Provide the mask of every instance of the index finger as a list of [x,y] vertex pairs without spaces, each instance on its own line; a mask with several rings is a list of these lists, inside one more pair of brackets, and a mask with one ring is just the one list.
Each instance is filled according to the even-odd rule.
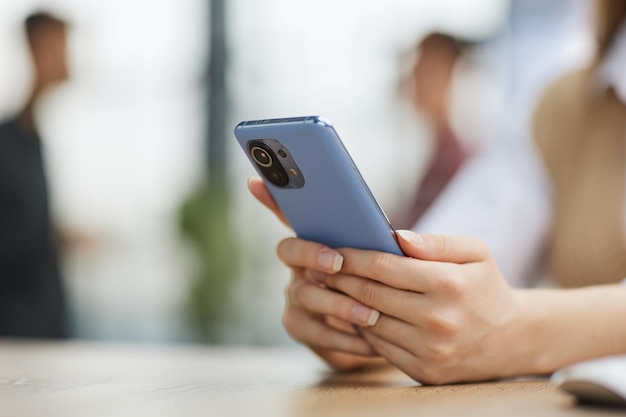
[[426,261],[405,256],[401,256],[385,252],[355,249],[351,248],[342,248],[337,251],[344,257],[340,273],[371,279],[395,288],[423,293],[429,292],[437,287],[437,282],[441,276],[447,274],[443,269],[444,263],[432,261]]

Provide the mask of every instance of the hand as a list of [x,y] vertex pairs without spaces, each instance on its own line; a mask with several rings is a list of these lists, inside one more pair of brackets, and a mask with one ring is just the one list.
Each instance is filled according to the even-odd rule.
[[402,230],[398,234],[401,248],[409,257],[404,258],[388,254],[347,249],[341,251],[345,258],[341,274],[325,275],[324,283],[381,312],[381,316],[375,326],[362,329],[362,334],[377,352],[418,381],[431,384],[484,379],[514,375],[518,372],[514,364],[515,358],[510,355],[516,334],[511,335],[519,310],[515,294],[505,281],[485,244],[476,239],[426,235],[422,236]]
[[[328,288],[320,282],[314,270],[333,273],[339,270],[343,259],[339,253],[319,244],[310,243],[312,257],[303,257],[303,264],[288,265],[292,270],[292,279],[286,290],[287,305],[283,318],[285,328],[292,337],[308,346],[331,366],[338,370],[346,370],[381,362],[380,359],[369,358],[377,355],[369,344],[355,331],[355,326],[367,326],[375,322],[380,314],[348,297]],[[248,188],[257,199],[274,213],[285,225],[289,224],[262,180],[258,177],[249,179]],[[279,252],[285,243],[291,241],[288,239],[279,245]]]
[[[340,249],[344,259],[340,273],[309,272],[327,285],[382,313],[374,326],[360,328],[360,332],[377,353],[418,381],[430,384],[486,379],[518,374],[518,369],[512,366],[516,359],[512,356],[515,333],[511,331],[518,312],[516,294],[505,282],[485,245],[474,239],[437,236],[420,236],[411,232],[399,231],[399,242],[407,258],[380,252],[351,249]],[[301,261],[315,253],[314,244],[298,239],[284,241],[279,250],[280,258],[288,264],[314,264]]]
[[[340,370],[346,370],[365,365],[369,362],[367,357],[378,356],[371,346],[355,330],[355,326],[367,327],[376,322],[379,316],[378,312],[365,306],[353,299],[328,288],[321,284],[313,282],[314,278],[308,273],[313,270],[306,270],[302,268],[292,267],[293,275],[292,279],[286,290],[287,303],[283,318],[284,325],[289,334],[296,340],[308,346],[334,368]],[[320,258],[331,254],[330,250],[318,244]]]

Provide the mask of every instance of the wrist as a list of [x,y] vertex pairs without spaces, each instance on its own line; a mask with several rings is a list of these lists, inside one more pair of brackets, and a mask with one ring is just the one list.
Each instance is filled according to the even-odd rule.
[[626,316],[626,288],[618,285],[604,285],[577,289],[531,289],[515,290],[515,294],[517,310],[516,319],[511,332],[514,336],[509,339],[510,347],[514,355],[511,362],[517,375],[546,374],[574,363],[593,358],[626,352],[626,329],[617,318]]
[[497,362],[498,377],[511,377],[523,375],[539,375],[551,373],[559,367],[559,362],[555,358],[554,352],[559,350],[555,345],[555,340],[560,336],[554,333],[552,320],[556,319],[560,303],[558,291],[533,289],[514,289],[508,315],[502,323],[501,331],[496,333],[494,350],[501,353]]
[[516,339],[512,345],[514,349],[516,370],[518,375],[547,374],[555,370],[558,365],[554,363],[551,340],[559,336],[552,334],[550,320],[556,318],[559,303],[557,294],[551,290],[529,289],[521,289],[515,291],[517,301],[518,313],[515,327]]

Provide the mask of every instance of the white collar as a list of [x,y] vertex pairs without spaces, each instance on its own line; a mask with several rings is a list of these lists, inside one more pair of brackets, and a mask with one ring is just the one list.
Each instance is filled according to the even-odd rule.
[[606,57],[601,64],[599,71],[599,80],[601,85],[610,86],[614,88],[617,95],[622,102],[626,103],[626,21],[620,28]]

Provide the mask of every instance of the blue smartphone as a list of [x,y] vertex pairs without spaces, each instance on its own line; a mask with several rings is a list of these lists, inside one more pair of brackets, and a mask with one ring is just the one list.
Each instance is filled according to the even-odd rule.
[[234,131],[235,135],[245,153],[267,185],[270,192],[295,231],[298,237],[321,243],[333,248],[347,247],[388,252],[399,255],[403,255],[398,245],[394,230],[361,175],[331,123],[321,116],[307,116],[239,122]]

